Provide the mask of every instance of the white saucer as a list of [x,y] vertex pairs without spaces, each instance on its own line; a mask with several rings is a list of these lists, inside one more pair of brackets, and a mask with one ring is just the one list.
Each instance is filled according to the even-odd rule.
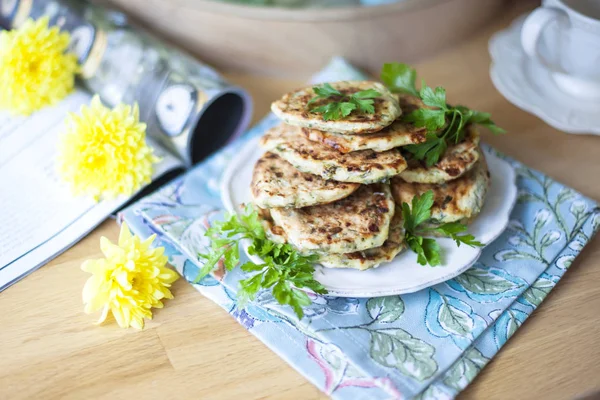
[[521,16],[515,20],[510,27],[497,33],[489,41],[489,51],[493,61],[490,71],[491,78],[498,91],[508,100],[520,108],[537,116],[553,127],[569,133],[582,134],[593,134],[600,135],[600,103],[587,101],[572,96],[563,92],[557,87],[548,70],[536,62],[527,57],[521,47],[520,36],[521,29],[525,16]]
[[[460,274],[474,264],[481,254],[482,248],[473,248],[465,245],[457,247],[452,240],[443,238],[437,240],[443,250],[443,266],[436,267],[422,266],[418,264],[416,254],[410,251],[404,251],[391,262],[384,264],[377,268],[364,271],[349,269],[332,269],[316,266],[315,278],[324,285],[330,295],[342,297],[375,297],[411,293],[450,279]],[[516,201],[517,193],[514,170],[511,165],[490,152],[486,152],[486,158],[492,178],[492,182],[483,210],[468,229],[481,243],[488,244],[498,237],[505,229],[508,223],[510,213]],[[223,176],[221,191],[224,205],[231,212],[241,212],[240,204],[251,202],[249,186],[254,165],[263,152],[258,145],[258,138],[249,142],[228,167]],[[258,257],[248,255],[256,263],[262,262]]]

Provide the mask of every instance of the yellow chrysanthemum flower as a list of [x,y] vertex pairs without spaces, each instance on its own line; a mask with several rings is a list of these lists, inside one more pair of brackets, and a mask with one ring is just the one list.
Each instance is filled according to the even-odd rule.
[[178,274],[166,266],[167,260],[163,247],[151,248],[155,235],[142,242],[140,238],[131,234],[126,223],[122,223],[118,245],[112,243],[106,238],[102,236],[100,244],[105,258],[85,261],[82,266],[83,270],[93,274],[87,281],[83,290],[83,301],[85,305],[85,313],[90,313],[102,310],[98,323],[103,323],[110,311],[121,328],[133,327],[141,330],[144,326],[144,318],[152,319],[151,308],[163,308],[162,300],[174,298],[169,288],[174,281],[178,279]]
[[97,199],[102,195],[109,198],[122,194],[130,195],[151,180],[153,164],[159,160],[146,142],[146,124],[139,122],[139,111],[137,105],[131,106],[120,104],[112,110],[102,105],[99,96],[94,96],[90,107],[82,106],[80,114],[70,114],[66,121],[66,132],[62,135],[59,147],[58,170],[63,179],[70,184],[75,194],[91,195]]
[[71,38],[68,33],[61,33],[57,27],[48,28],[48,18],[44,17],[36,21],[30,19],[25,22],[23,26],[15,30],[0,32],[0,108],[7,109],[13,113],[27,115],[46,106],[53,105],[69,94],[74,89],[74,76],[78,70],[77,56],[66,52]]

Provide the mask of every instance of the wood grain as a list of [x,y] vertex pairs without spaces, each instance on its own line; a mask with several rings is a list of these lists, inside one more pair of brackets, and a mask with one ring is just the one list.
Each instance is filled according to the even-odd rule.
[[[83,260],[100,256],[99,239],[102,234],[116,241],[118,230],[114,221],[109,220],[73,248],[0,295],[0,399],[159,398],[194,399],[321,399],[325,396],[236,322],[222,309],[196,292],[181,279],[174,286],[175,299],[167,302],[165,309],[157,310],[144,331],[122,330],[112,323],[94,327],[94,318],[82,313],[81,290],[87,277],[79,268]],[[600,330],[598,324],[600,305],[600,238],[596,237],[576,260],[560,283],[461,397],[465,399],[568,399],[600,389]],[[450,101],[492,112],[495,121],[510,132],[501,138],[485,134],[483,139],[505,153],[568,184],[593,199],[600,200],[600,137],[566,135],[511,105],[494,90],[488,75],[487,39],[492,32],[508,24],[509,20],[500,20],[480,36],[419,66],[419,73],[430,85],[443,84],[450,94]],[[230,80],[248,88],[257,103],[255,119],[267,113],[269,102],[285,91],[300,86],[302,82],[231,74]]]

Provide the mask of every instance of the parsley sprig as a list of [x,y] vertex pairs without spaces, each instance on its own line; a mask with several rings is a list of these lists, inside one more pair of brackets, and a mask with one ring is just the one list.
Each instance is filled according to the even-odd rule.
[[446,90],[441,87],[432,88],[427,86],[423,79],[420,90],[415,89],[416,71],[406,64],[398,63],[388,63],[383,66],[380,76],[381,81],[393,92],[410,94],[419,97],[425,105],[434,108],[420,108],[405,116],[403,120],[414,123],[418,127],[423,127],[427,129],[426,139],[424,143],[409,145],[404,148],[411,153],[418,160],[425,160],[427,167],[436,164],[445,152],[448,145],[459,143],[464,138],[466,125],[470,123],[481,125],[488,128],[493,134],[503,134],[505,130],[495,125],[489,113],[472,110],[464,106],[449,106],[446,101]]
[[245,272],[255,274],[239,282],[238,301],[241,305],[255,298],[260,289],[271,289],[272,295],[280,304],[291,306],[299,318],[303,317],[302,307],[311,304],[311,300],[301,288],[307,288],[317,293],[323,294],[327,292],[322,285],[313,278],[314,270],[313,264],[317,261],[317,256],[306,256],[299,254],[290,244],[278,244],[268,239],[261,223],[259,215],[249,204],[243,214],[231,214],[223,221],[215,222],[207,231],[205,235],[211,238],[211,247],[207,254],[198,254],[199,258],[204,258],[204,264],[195,280],[197,282],[214,270],[221,259],[226,270],[231,270],[240,263],[239,241],[245,239],[251,241],[248,250],[249,254],[258,256],[263,260],[263,264],[257,264],[251,261],[244,263],[240,268]]
[[466,226],[457,222],[446,223],[436,227],[427,227],[425,224],[431,219],[431,209],[434,203],[434,196],[433,191],[429,190],[421,195],[414,196],[412,200],[412,206],[405,202],[402,203],[402,214],[404,222],[405,234],[405,240],[409,248],[417,254],[417,260],[419,264],[424,265],[436,266],[441,264],[441,248],[435,239],[423,236],[433,232],[452,239],[456,242],[457,246],[465,244],[472,247],[479,246],[483,246],[483,244],[476,240],[474,236],[470,234],[459,234],[467,230]]
[[[332,120],[339,120],[350,115],[353,111],[357,110],[363,113],[372,114],[375,112],[373,99],[382,95],[374,89],[363,90],[352,94],[348,96],[343,94],[334,88],[328,82],[320,86],[316,86],[312,88],[316,95],[306,104],[311,112],[322,114],[325,121]],[[314,102],[322,99],[332,99],[328,103],[317,107],[313,107]]]

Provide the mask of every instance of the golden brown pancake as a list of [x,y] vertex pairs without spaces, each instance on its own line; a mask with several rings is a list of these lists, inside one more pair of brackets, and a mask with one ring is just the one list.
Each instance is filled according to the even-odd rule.
[[374,152],[372,149],[344,154],[319,143],[308,140],[300,132],[301,128],[283,124],[269,130],[263,137],[260,143],[263,148],[280,156],[302,172],[318,175],[327,180],[333,180],[343,182],[351,182],[367,184],[376,182],[380,182],[398,174],[406,168],[406,162],[398,149],[394,149],[383,152]]
[[[340,120],[326,121],[321,114],[309,110],[309,101],[316,96],[312,86],[294,91],[285,95],[280,99],[272,103],[271,109],[274,114],[287,124],[302,127],[340,133],[357,134],[376,132],[389,125],[400,116],[401,110],[396,98],[382,83],[367,81],[342,81],[330,83],[332,87],[344,95],[348,95],[365,90],[373,89],[381,94],[374,99],[374,114],[361,113],[357,110]],[[327,104],[333,101],[342,101],[341,97],[332,96],[326,99],[320,99],[310,105],[311,109]]]
[[441,184],[407,183],[400,177],[393,178],[391,184],[393,196],[398,206],[405,202],[410,205],[414,196],[422,194],[432,189],[434,195],[434,204],[431,210],[432,224],[439,224],[460,221],[464,223],[470,220],[481,211],[490,182],[490,177],[484,156],[482,152],[478,162],[468,173],[457,179]]
[[390,222],[394,214],[394,203],[388,184],[373,184],[363,185],[355,192],[346,198],[328,204],[295,209],[276,208],[270,209],[271,216],[275,223],[283,229],[288,241],[302,252],[312,252],[345,253],[364,250],[383,245],[388,236]]
[[450,145],[437,163],[429,167],[422,161],[412,159],[407,154],[408,168],[399,175],[404,181],[420,183],[443,183],[458,178],[470,170],[476,163],[479,159],[480,154],[479,149],[480,136],[476,126],[470,125],[466,127],[465,138],[459,144]]
[[251,186],[251,191],[253,198],[253,202],[261,208],[288,207],[296,208],[332,202],[346,197],[358,189],[360,185],[356,183],[348,183],[326,180],[317,175],[301,172],[276,154],[267,151],[257,162],[254,168]]

